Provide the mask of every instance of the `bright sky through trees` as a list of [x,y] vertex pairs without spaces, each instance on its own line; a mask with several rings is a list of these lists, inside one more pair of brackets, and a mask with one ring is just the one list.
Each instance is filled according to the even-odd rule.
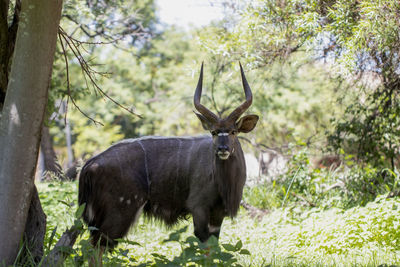
[[197,26],[201,26],[205,25],[209,23],[213,20],[217,20],[222,18],[223,14],[223,10],[221,6],[217,3],[213,3],[209,1],[205,0],[157,0],[157,4],[159,8],[159,16],[162,23],[178,25],[179,27],[187,28],[191,25]]

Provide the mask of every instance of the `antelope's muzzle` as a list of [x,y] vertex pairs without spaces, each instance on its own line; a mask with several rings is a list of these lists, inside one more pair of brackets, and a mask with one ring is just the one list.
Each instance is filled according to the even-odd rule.
[[231,153],[227,151],[221,152],[223,151],[218,151],[217,153],[218,157],[222,160],[225,160],[229,158],[230,154]]
[[224,160],[228,159],[230,155],[229,146],[227,145],[228,141],[228,140],[227,136],[220,134],[219,133],[218,139],[219,145],[218,143],[217,149],[217,153],[218,157],[222,160]]

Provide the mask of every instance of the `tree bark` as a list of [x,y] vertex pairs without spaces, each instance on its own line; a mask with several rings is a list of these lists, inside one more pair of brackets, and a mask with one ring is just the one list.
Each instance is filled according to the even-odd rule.
[[62,171],[62,169],[60,165],[57,161],[57,157],[54,150],[52,141],[51,136],[49,132],[49,128],[47,126],[43,126],[42,129],[41,144],[41,148],[43,153],[44,169],[45,175],[44,179],[51,179],[52,177],[63,178]]
[[0,0],[0,110],[1,112],[4,103],[7,87],[8,81],[10,60],[13,54],[15,45],[16,35],[18,27],[19,21],[19,16],[21,8],[21,0],[15,0],[15,6],[14,13],[12,22],[10,26],[8,24],[8,18],[9,0]]
[[8,44],[8,23],[7,21],[9,4],[9,0],[0,0],[0,111],[2,110],[3,102],[4,104],[5,94],[6,90],[8,81],[8,48],[7,50]]
[[23,253],[20,254],[24,257],[20,262],[27,264],[21,264],[24,266],[30,263],[39,263],[43,256],[44,240],[45,235],[46,231],[46,216],[42,208],[36,187],[34,185],[33,189],[31,201],[29,209],[27,221],[24,233],[24,244],[25,244]]
[[62,0],[43,1],[39,0],[23,0],[22,4],[14,54],[8,86],[0,123],[0,241],[0,264],[10,265],[14,262],[25,227],[34,184],[33,180],[40,141],[41,132],[47,100],[58,30],[59,21],[61,16]]

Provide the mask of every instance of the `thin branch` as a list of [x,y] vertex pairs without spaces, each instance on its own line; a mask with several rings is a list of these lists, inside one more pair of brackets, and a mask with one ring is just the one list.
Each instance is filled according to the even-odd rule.
[[[119,103],[110,96],[103,90],[101,88],[94,79],[95,74],[104,76],[110,73],[99,72],[93,69],[88,63],[82,55],[78,47],[84,43],[70,37],[60,26],[59,29],[59,34],[64,40],[67,45],[71,50],[75,57],[78,61],[81,67],[84,77],[89,79],[90,82],[96,91],[100,92],[101,96],[106,98],[112,102],[119,107],[136,116],[142,119],[142,116],[134,112],[130,109]],[[70,101],[73,101],[72,97]],[[65,55],[65,49],[64,52]]]
[[72,16],[68,15],[64,15],[62,16],[68,19],[77,25],[78,25],[78,26],[82,31],[85,35],[91,38],[93,38],[97,36],[98,35],[93,35],[88,32],[89,31],[85,29],[83,25],[74,19],[73,20]]
[[[91,39],[93,39],[97,37],[101,37],[109,41],[106,42],[91,42],[79,41],[75,39],[74,41],[81,43],[88,44],[114,44],[128,36],[134,38],[140,37],[145,38],[148,36],[151,36],[150,32],[146,31],[142,24],[138,23],[139,24],[128,22],[124,23],[120,20],[110,21],[110,24],[114,24],[118,23],[123,24],[125,29],[112,35],[106,33],[109,29],[101,27],[100,29],[95,30],[91,30],[87,27],[79,22],[74,18],[70,15],[67,14],[63,16],[72,22],[77,25],[77,29],[80,29],[85,35]],[[131,26],[135,26],[135,28],[131,28]],[[73,31],[76,32],[76,29]],[[71,35],[68,36],[71,37]]]
[[[71,94],[70,86],[69,73],[69,68],[67,56],[66,52],[62,39],[61,40],[62,35],[60,32],[58,33],[61,46],[62,48],[65,61],[66,68],[67,84],[67,96],[68,94],[67,101],[66,110],[67,112],[68,107],[69,99],[71,99],[71,101],[76,108],[86,117],[90,120],[94,122],[94,124],[99,124],[103,126],[104,126],[102,123],[92,118],[80,109],[80,108],[75,102]],[[65,124],[66,124],[67,113],[66,111],[65,114],[65,118],[64,116]]]

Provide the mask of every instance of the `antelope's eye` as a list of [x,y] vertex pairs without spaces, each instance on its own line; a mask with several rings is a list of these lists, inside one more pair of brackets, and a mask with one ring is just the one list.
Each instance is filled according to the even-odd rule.
[[237,134],[237,131],[236,130],[232,130],[230,133],[230,134],[235,135]]
[[218,132],[216,131],[211,131],[211,133],[213,136],[217,136],[218,134]]

